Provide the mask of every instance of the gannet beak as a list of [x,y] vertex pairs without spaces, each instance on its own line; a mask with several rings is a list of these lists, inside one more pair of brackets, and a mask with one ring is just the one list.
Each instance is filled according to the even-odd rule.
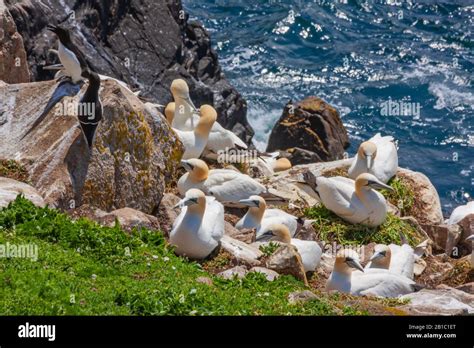
[[363,272],[364,272],[364,270],[360,263],[356,260],[355,259],[351,259],[346,261],[349,267],[357,269]]
[[467,240],[465,241],[469,241],[474,242],[474,234],[472,235],[471,235],[465,239]]
[[244,200],[239,200],[239,204],[240,203],[246,206],[253,207],[258,207],[252,199],[242,199]]
[[370,261],[372,261],[385,257],[385,255],[384,254],[380,252],[375,252],[377,253],[374,253],[370,259]]
[[368,182],[368,186],[369,186],[376,189],[385,189],[393,192],[394,190],[393,188],[379,181],[372,180]]
[[184,208],[184,207],[192,205],[197,203],[197,199],[195,198],[184,198],[173,207],[176,208]]
[[187,171],[192,171],[194,168],[194,166],[187,161],[186,160],[182,160],[181,163],[182,167]]
[[368,169],[370,169],[372,167],[373,161],[372,155],[366,155],[366,164]]

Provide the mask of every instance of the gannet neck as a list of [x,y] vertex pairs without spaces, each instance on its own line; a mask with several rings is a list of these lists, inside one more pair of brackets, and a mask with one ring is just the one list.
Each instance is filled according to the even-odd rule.
[[283,157],[275,161],[273,168],[274,172],[278,172],[287,170],[292,168],[292,164],[291,163],[288,159]]
[[250,207],[247,214],[249,214],[253,220],[257,222],[257,225],[260,225],[264,215],[266,208],[266,204],[265,200],[261,199],[258,207]]
[[204,181],[208,179],[209,173],[209,168],[205,162],[201,160],[197,159],[192,159],[188,161],[192,163],[193,167],[192,171],[189,172],[189,178],[192,182],[197,183]]
[[176,108],[176,105],[173,101],[166,106],[164,113],[167,120],[170,125],[173,123],[174,116]]
[[339,277],[343,278],[347,278],[350,283],[351,276],[352,274],[352,270],[346,263],[343,259],[341,259],[337,258],[334,265],[333,273],[337,274]]
[[186,213],[187,216],[191,215],[192,216],[197,216],[201,218],[204,216],[205,209],[206,207],[206,203],[205,199],[199,198],[197,204],[195,204],[188,206]]
[[384,245],[377,245],[374,250],[373,260],[372,258],[371,261],[371,268],[377,268],[388,269],[390,268],[391,258],[392,257],[391,250],[388,246]]
[[195,128],[194,133],[199,137],[203,139],[207,140],[210,132],[217,118],[217,114],[214,108],[208,105],[203,105],[201,108],[201,116],[197,125]]

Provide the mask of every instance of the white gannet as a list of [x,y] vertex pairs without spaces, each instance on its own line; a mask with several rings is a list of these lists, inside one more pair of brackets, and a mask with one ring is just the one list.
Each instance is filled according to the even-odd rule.
[[474,268],[474,235],[470,235],[470,236],[466,238],[466,241],[471,241],[472,243],[473,249],[472,247],[471,258],[471,268]]
[[399,245],[391,244],[389,246],[381,244],[377,244],[374,249],[374,253],[365,268],[366,270],[371,268],[378,269],[385,269],[395,274],[399,274],[411,279],[414,279],[414,267],[417,256],[414,249],[408,244]]
[[456,207],[451,214],[449,219],[448,219],[447,223],[451,225],[457,224],[459,222],[465,217],[470,214],[474,214],[474,201],[471,201],[467,203],[467,204]]
[[317,177],[315,180],[315,185],[314,189],[318,195],[322,204],[327,208],[332,211],[343,219],[354,224],[360,223],[372,227],[378,226],[384,222],[387,214],[387,204],[383,195],[372,189],[385,189],[393,191],[391,187],[383,183],[371,174],[365,173],[358,176],[356,180],[354,180],[338,176],[329,178],[323,177]]
[[59,26],[49,25],[46,28],[56,34],[59,40],[58,49],[58,55],[63,67],[63,75],[70,77],[73,83],[77,83],[83,80],[83,72],[89,67],[83,54],[73,42],[69,31]]
[[397,149],[392,136],[381,136],[379,133],[367,141],[361,144],[355,157],[348,171],[349,177],[353,179],[357,178],[361,173],[371,173],[384,183],[386,183],[395,175],[398,168],[398,158]]
[[269,226],[276,224],[282,224],[288,227],[291,237],[295,235],[297,228],[297,217],[287,213],[279,209],[266,209],[266,202],[264,198],[256,195],[252,195],[247,199],[240,200],[239,203],[249,207],[247,213],[236,223],[235,227],[240,230],[245,228],[247,229],[251,229],[255,228],[257,233],[255,238],[259,239],[262,235],[268,231]]
[[321,259],[322,254],[322,250],[318,243],[314,241],[300,240],[301,239],[292,238],[289,230],[287,226],[283,224],[274,224],[269,226],[268,230],[264,234],[268,241],[277,241],[288,244],[294,245],[301,257],[305,273],[306,272],[314,271],[319,264]]
[[224,207],[212,197],[206,197],[202,191],[196,189],[192,189],[187,192],[184,198],[176,205],[182,208],[181,212],[174,222],[172,230],[170,233],[169,243],[175,246],[175,251],[178,255],[185,256],[192,259],[204,259],[217,247],[224,233]]
[[210,170],[204,161],[194,158],[195,159],[183,160],[180,162],[187,172],[179,180],[177,186],[181,195],[191,188],[197,188],[209,195],[213,196],[219,201],[223,203],[232,203],[237,204],[242,199],[247,198],[253,194],[258,194],[266,192],[266,187],[246,175],[236,171],[227,169],[218,169]]
[[292,164],[288,159],[283,157],[279,158],[281,152],[275,152],[265,155],[260,155],[254,162],[253,166],[258,168],[262,173],[263,175],[268,177],[273,175],[275,173],[287,170],[292,168]]
[[193,131],[183,131],[178,129],[172,128],[176,133],[184,145],[185,151],[182,158],[184,159],[199,158],[207,144],[210,131],[217,117],[217,113],[213,107],[208,105],[202,105],[200,111],[201,109],[201,116],[198,123]]
[[[400,275],[394,274],[389,271],[381,269],[374,270],[370,269],[365,272],[360,264],[359,255],[355,251],[348,249],[343,249],[337,253],[334,268],[326,284],[326,290],[331,291],[336,290],[345,293],[349,293],[353,295],[368,295],[393,298],[416,291],[416,283],[412,280],[406,277]],[[364,273],[353,273],[354,269],[359,270]]]
[[[167,119],[171,124],[173,128],[184,131],[193,131],[200,119],[199,112],[192,102],[189,93],[189,88],[186,82],[180,78],[172,82],[171,89],[172,94],[175,101],[173,116],[171,118],[171,111],[174,106],[170,105],[169,115],[167,115]],[[229,149],[238,147],[239,148],[247,149],[247,145],[236,135],[231,131],[225,128],[216,121],[213,125],[207,142],[206,148],[207,150],[216,154],[221,150],[223,151]]]

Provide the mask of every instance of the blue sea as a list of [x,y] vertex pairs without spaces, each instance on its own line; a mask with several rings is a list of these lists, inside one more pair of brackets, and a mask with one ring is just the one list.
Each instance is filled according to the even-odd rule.
[[213,42],[226,76],[248,101],[248,118],[256,133],[254,142],[260,149],[264,149],[273,125],[280,116],[284,106],[290,99],[295,101],[314,94],[337,107],[350,136],[351,145],[347,152],[352,156],[360,143],[378,132],[393,136],[398,140],[400,166],[423,172],[432,180],[440,195],[445,215],[449,214],[456,205],[463,204],[474,195],[474,1],[406,1],[386,0],[382,1],[320,0],[184,0],[184,6],[192,18],[201,21],[211,34]]

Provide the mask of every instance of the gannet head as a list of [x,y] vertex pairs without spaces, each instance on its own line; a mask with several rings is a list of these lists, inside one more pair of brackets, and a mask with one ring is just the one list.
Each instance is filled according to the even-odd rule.
[[173,121],[175,112],[175,102],[170,102],[166,107],[164,112],[165,114],[165,116],[169,124],[171,125]]
[[358,150],[358,156],[366,161],[366,164],[368,169],[372,167],[373,163],[374,160],[377,154],[377,147],[373,142],[367,141],[361,144]]
[[70,33],[67,29],[59,26],[49,25],[48,24],[47,29],[57,35],[60,41],[63,43],[71,42],[71,38]]
[[272,224],[265,233],[261,236],[265,240],[275,241],[279,241],[288,244],[292,243],[291,242],[291,235],[289,230],[287,226],[282,224]]
[[358,176],[355,181],[356,191],[357,192],[361,192],[359,191],[363,189],[368,190],[372,188],[377,189],[386,189],[391,191],[395,190],[391,187],[385,184],[378,179],[373,175],[368,173],[363,173]]
[[209,174],[209,168],[207,164],[203,161],[199,159],[195,159],[183,160],[182,159],[181,164],[189,174],[192,180],[197,181],[202,181],[207,179]]
[[465,239],[467,240],[465,241],[469,241],[474,242],[474,234],[472,235],[471,235]]
[[180,98],[184,99],[188,99],[189,97],[189,89],[188,85],[185,80],[181,79],[175,79],[172,83],[170,89],[172,94],[175,101]]
[[391,259],[391,250],[387,245],[381,244],[377,244],[374,248],[374,253],[370,259],[370,260],[375,267],[380,268],[388,269],[390,265]]
[[266,203],[265,199],[257,195],[252,195],[247,199],[239,200],[239,203],[249,207],[254,208],[266,207]]
[[211,129],[217,119],[217,113],[215,109],[211,106],[209,105],[202,105],[200,109],[200,112],[201,116],[197,125],[195,129],[195,133],[201,136],[208,136]]
[[363,272],[364,270],[360,263],[360,261],[358,253],[351,249],[342,249],[337,253],[334,268],[334,270],[341,273],[350,274],[355,268]]
[[189,189],[186,193],[184,198],[174,206],[176,207],[174,208],[178,207],[182,208],[188,206],[186,207],[190,207],[196,205],[201,206],[205,206],[206,202],[205,194],[200,190],[198,189]]
[[292,164],[291,163],[287,158],[283,157],[275,161],[273,168],[274,172],[278,172],[287,170],[292,168]]

